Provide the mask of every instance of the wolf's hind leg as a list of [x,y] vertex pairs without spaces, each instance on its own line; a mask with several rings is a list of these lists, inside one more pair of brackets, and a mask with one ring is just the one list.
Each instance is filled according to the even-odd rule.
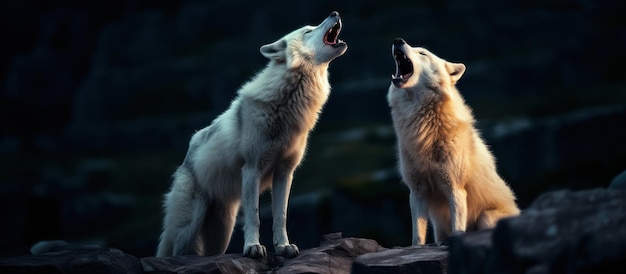
[[210,201],[201,231],[202,240],[204,244],[204,255],[209,256],[219,254],[224,254],[229,244],[234,227],[239,206],[239,201],[234,201],[227,203],[220,201]]
[[206,199],[202,193],[197,193],[197,184],[187,169],[183,167],[179,167],[174,176],[174,180],[171,191],[166,195],[164,224],[160,242],[158,247],[157,256],[175,256],[193,254],[199,255],[198,244],[198,231],[204,219],[206,211]]

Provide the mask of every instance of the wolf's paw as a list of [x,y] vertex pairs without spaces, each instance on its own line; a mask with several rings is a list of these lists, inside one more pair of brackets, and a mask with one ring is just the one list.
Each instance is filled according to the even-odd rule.
[[299,255],[299,248],[294,244],[289,244],[287,245],[281,245],[275,246],[275,254],[278,256],[283,256],[287,258],[293,258]]
[[259,244],[255,244],[253,245],[249,245],[244,247],[243,256],[251,258],[264,258],[268,255],[267,254],[265,246]]

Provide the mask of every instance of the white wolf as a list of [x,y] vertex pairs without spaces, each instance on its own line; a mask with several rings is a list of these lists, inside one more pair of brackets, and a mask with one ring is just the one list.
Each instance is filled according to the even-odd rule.
[[209,255],[224,253],[229,243],[240,204],[243,210],[244,256],[258,258],[267,256],[266,249],[259,241],[259,226],[258,205],[260,192],[272,187],[273,239],[275,254],[294,258],[299,252],[297,246],[289,242],[286,229],[286,213],[293,172],[302,160],[309,133],[314,126],[330,92],[327,69],[331,60],[342,55],[347,49],[347,43],[337,39],[343,25],[337,12],[333,12],[319,26],[305,26],[292,32],[275,42],[261,47],[259,52],[270,60],[266,68],[241,87],[230,107],[207,127],[192,135],[186,157],[174,174],[170,192],[165,195],[165,213],[157,256],[166,256],[190,254]]
[[497,172],[494,158],[475,128],[473,115],[455,85],[465,71],[465,65],[458,63],[449,63],[423,48],[410,46],[402,39],[397,38],[393,44],[392,52],[396,65],[396,72],[392,79],[387,96],[398,141],[399,167],[403,180],[410,189],[410,204],[412,219],[412,245],[425,244],[428,219],[432,221],[435,241],[439,242],[456,233],[493,227],[500,218],[520,214],[513,193]]

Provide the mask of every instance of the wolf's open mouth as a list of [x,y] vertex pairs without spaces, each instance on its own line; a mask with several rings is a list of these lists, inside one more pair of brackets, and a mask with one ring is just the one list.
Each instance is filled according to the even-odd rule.
[[403,51],[395,45],[393,45],[393,56],[395,61],[396,67],[396,71],[394,75],[392,75],[392,79],[393,83],[397,85],[405,83],[413,74],[413,66],[411,61]]
[[333,26],[325,33],[323,40],[325,44],[330,45],[337,46],[335,45],[339,44],[344,42],[338,39],[337,39],[342,27],[342,22],[341,20],[337,20]]

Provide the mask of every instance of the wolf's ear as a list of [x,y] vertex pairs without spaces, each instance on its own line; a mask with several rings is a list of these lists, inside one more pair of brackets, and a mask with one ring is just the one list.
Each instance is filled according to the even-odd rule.
[[456,63],[446,62],[445,66],[450,76],[450,77],[452,84],[455,84],[461,77],[465,71],[466,69],[465,65],[461,63]]
[[286,40],[282,39],[270,44],[264,45],[260,48],[260,51],[262,55],[269,59],[281,60],[285,60],[285,50],[287,46]]

